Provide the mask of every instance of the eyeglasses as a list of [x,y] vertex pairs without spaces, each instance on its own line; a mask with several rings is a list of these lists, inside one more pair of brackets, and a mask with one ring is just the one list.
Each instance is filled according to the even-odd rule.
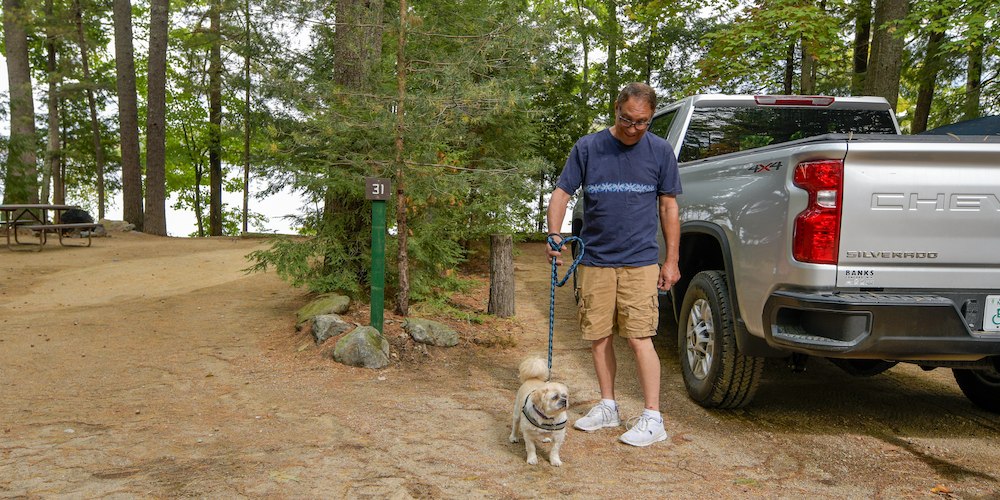
[[630,120],[619,115],[617,118],[624,126],[626,128],[634,127],[635,129],[640,131],[646,129],[652,123],[649,121],[645,121],[639,122]]

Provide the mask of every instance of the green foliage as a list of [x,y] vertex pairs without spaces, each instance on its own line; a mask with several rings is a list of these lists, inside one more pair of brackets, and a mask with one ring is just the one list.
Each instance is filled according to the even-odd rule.
[[427,317],[445,317],[477,324],[483,324],[487,320],[485,315],[469,311],[457,306],[450,300],[452,296],[465,294],[479,283],[472,280],[462,279],[453,274],[438,281],[433,289],[422,290],[420,294],[414,292],[413,299],[418,302],[413,311],[415,315]]
[[[291,281],[322,292],[335,290],[355,294],[366,290],[369,261],[368,203],[361,198],[363,176],[394,177],[395,186],[404,190],[411,293],[415,300],[433,296],[465,256],[464,241],[476,240],[494,232],[506,232],[529,227],[532,213],[528,203],[538,193],[533,182],[541,168],[528,145],[534,143],[535,127],[531,112],[534,69],[528,50],[537,44],[534,34],[521,24],[521,3],[483,0],[464,2],[462,11],[456,14],[453,3],[432,0],[413,2],[409,22],[405,105],[403,177],[398,179],[394,144],[395,60],[396,30],[387,31],[375,94],[337,87],[329,78],[332,34],[325,26],[315,30],[316,48],[298,60],[290,74],[303,79],[292,94],[275,93],[288,111],[270,130],[275,152],[292,173],[282,179],[327,212],[312,214],[309,232],[316,237],[274,246],[270,254],[256,254],[258,262],[285,262],[285,256],[311,260],[311,264],[282,265],[286,273],[298,273]],[[395,220],[397,199],[389,201],[390,236],[403,230]],[[389,280],[395,279],[395,238],[389,237]],[[326,240],[322,253],[316,244]]]
[[269,249],[253,251],[247,258],[254,264],[245,270],[251,272],[263,272],[272,267],[279,277],[297,287],[304,287],[310,291],[319,293],[335,290],[339,290],[356,297],[360,296],[361,288],[352,269],[344,266],[344,254],[338,240],[324,235],[303,239],[285,237],[277,238]]
[[[396,46],[399,34],[398,3],[384,5],[382,46],[367,88],[347,88],[337,84],[343,62],[335,58],[335,36],[344,23],[333,18],[336,2],[253,0],[250,31],[246,31],[242,2],[222,1],[223,98],[222,149],[227,191],[242,190],[243,128],[251,125],[252,179],[264,185],[260,197],[290,188],[301,197],[300,237],[277,240],[272,248],[251,255],[252,270],[274,269],[291,283],[316,291],[342,290],[361,298],[368,289],[370,206],[360,190],[364,176],[391,177],[404,194],[412,299],[440,305],[455,289],[452,270],[468,258],[468,242],[481,241],[491,233],[536,232],[542,224],[544,203],[576,138],[607,125],[607,100],[622,82],[647,81],[659,90],[661,104],[695,91],[781,92],[787,68],[792,70],[793,92],[799,91],[803,52],[816,63],[815,92],[837,96],[851,93],[854,9],[848,0],[532,0],[412,0],[408,11],[402,165],[396,164]],[[29,3],[36,10],[29,38],[35,97],[43,102],[58,97],[68,198],[93,211],[96,207],[96,160],[85,90],[94,91],[109,197],[120,188],[110,1],[81,0],[91,78],[84,78],[71,0],[53,0],[53,18],[40,17],[41,2]],[[932,127],[960,119],[966,113],[968,65],[977,49],[983,53],[981,100],[972,107],[985,115],[1000,112],[997,72],[1000,59],[1000,2],[993,0],[913,0],[909,16],[893,25],[906,42],[899,104],[901,125],[908,127],[916,104],[917,80],[930,32],[943,33],[942,58],[928,125]],[[213,36],[207,25],[207,0],[172,2],[167,98],[167,191],[177,206],[205,217],[208,201],[207,51]],[[396,219],[397,199],[388,201],[388,293],[396,289],[396,249],[403,226]],[[134,5],[140,102],[144,96],[147,2],[137,1]],[[45,29],[54,33],[58,64],[54,75],[46,69]],[[238,233],[239,210],[225,206],[225,233]],[[36,108],[38,137],[44,138],[44,113]],[[745,137],[743,147],[766,144],[767,138]],[[243,93],[248,83],[253,92],[248,118]],[[46,95],[50,78],[60,84],[57,96]],[[0,158],[7,154],[8,138],[0,137]],[[244,58],[250,57],[250,82],[243,74]],[[618,57],[612,66],[606,59],[611,47]]]
[[840,29],[844,23],[836,14],[845,12],[843,0],[824,2],[824,8],[810,0],[758,0],[736,15],[732,21],[707,34],[704,39],[708,50],[706,57],[699,61],[700,85],[704,88],[717,88],[724,92],[749,93],[780,93],[783,87],[785,64],[790,46],[794,52],[805,46],[818,64],[828,66],[841,54],[850,53]]

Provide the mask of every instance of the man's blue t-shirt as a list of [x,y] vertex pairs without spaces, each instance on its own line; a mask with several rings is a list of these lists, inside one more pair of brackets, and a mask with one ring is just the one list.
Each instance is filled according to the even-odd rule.
[[626,146],[613,136],[608,129],[582,137],[573,148],[556,186],[572,196],[583,185],[583,226],[580,236],[586,246],[585,255],[580,264],[599,267],[639,267],[658,263],[659,253],[657,239],[658,223],[658,195],[680,195],[681,189],[675,154],[667,141],[647,131],[636,145]]

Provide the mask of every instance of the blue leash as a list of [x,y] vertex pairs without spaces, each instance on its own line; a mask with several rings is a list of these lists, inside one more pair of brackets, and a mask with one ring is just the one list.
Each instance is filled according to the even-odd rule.
[[553,257],[551,263],[551,278],[550,297],[549,320],[548,353],[548,364],[549,378],[551,378],[553,344],[554,320],[555,289],[557,286],[562,287],[573,274],[584,255],[585,251],[585,244],[580,238],[573,236],[561,240],[558,244],[554,242],[552,236],[549,236],[546,241],[553,250],[559,251],[568,243],[575,242],[579,243],[580,247],[579,253],[570,266],[567,272],[560,281],[557,271],[556,257]]

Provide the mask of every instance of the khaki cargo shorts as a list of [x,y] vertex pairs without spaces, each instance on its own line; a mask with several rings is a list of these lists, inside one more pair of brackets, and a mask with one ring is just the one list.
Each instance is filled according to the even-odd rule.
[[598,340],[609,336],[616,330],[622,338],[643,338],[655,335],[658,318],[658,305],[657,284],[659,273],[659,265],[614,268],[583,266],[578,267],[577,289],[579,293],[578,314],[583,340]]

